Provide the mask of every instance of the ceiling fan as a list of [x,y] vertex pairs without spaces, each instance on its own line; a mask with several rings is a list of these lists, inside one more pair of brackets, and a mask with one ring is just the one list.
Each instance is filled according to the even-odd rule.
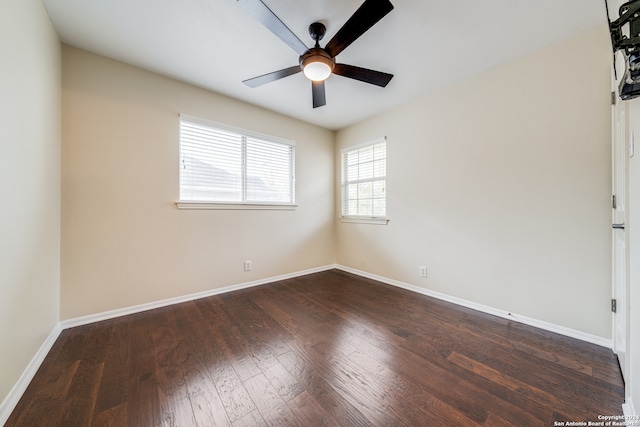
[[243,81],[248,86],[254,88],[297,73],[302,71],[312,84],[313,109],[326,105],[325,87],[324,82],[332,73],[382,87],[386,86],[392,78],[392,74],[382,72],[345,64],[336,63],[335,57],[390,12],[394,8],[389,0],[366,0],[322,49],[319,44],[326,31],[326,26],[319,22],[312,23],[309,27],[309,33],[315,42],[315,47],[309,48],[260,0],[238,0],[239,4],[268,29],[299,54],[299,65],[276,71]]

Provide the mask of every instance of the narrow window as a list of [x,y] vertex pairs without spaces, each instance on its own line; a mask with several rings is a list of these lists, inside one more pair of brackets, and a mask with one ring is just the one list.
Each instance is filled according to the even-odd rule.
[[382,138],[377,140],[354,147],[342,149],[342,216],[348,218],[363,218],[382,219],[386,218],[386,139]]

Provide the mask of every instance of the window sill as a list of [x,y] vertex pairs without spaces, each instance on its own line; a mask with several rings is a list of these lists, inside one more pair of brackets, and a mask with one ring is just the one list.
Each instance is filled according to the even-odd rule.
[[344,223],[357,223],[366,224],[383,225],[387,225],[390,219],[386,218],[380,218],[360,217],[341,217],[340,220]]
[[297,205],[293,204],[277,204],[255,203],[224,203],[206,202],[184,201],[180,201],[175,203],[178,209],[214,210],[287,210],[291,211],[296,209]]

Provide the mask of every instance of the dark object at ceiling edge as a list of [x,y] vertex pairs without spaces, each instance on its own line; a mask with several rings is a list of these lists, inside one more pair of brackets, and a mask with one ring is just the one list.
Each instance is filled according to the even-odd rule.
[[[640,96],[640,0],[632,0],[621,5],[619,9],[619,18],[612,22],[609,19],[609,25],[614,57],[614,73],[615,71],[615,53],[622,50],[625,60],[625,68],[624,73],[619,85],[619,95],[622,100],[629,100]],[[629,26],[629,36],[623,35],[623,27],[628,24]]]

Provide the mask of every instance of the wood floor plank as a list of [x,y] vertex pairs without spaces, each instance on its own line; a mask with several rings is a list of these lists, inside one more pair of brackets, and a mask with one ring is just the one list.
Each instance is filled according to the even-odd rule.
[[59,426],[253,426],[371,426],[376,425],[509,426],[542,427],[573,420],[596,421],[597,414],[622,415],[624,387],[616,357],[611,350],[411,292],[337,270],[329,270],[65,330],[60,335],[8,420],[6,427]]
[[[237,327],[234,320],[230,318],[222,308],[222,304],[214,303],[210,303],[208,298],[194,302],[202,316],[209,322],[212,327],[214,332],[213,336],[222,341],[218,341],[213,347],[220,351],[226,353],[232,368],[241,380],[243,380],[253,377],[261,372],[254,361],[246,344],[247,340],[242,337],[242,333]],[[222,353],[218,354],[222,357]]]
[[[232,314],[228,317],[235,319],[235,328],[238,332],[236,339],[242,348],[246,350],[261,373],[267,377],[280,396],[286,401],[301,393],[303,388],[280,364],[276,356],[291,349],[280,339],[284,336],[291,339],[281,326],[273,327],[273,320],[268,320],[258,307],[252,303],[246,304],[242,310],[234,311],[233,305],[225,303],[222,309],[229,310]],[[278,330],[273,336],[269,335],[268,330]]]
[[105,354],[104,361],[103,379],[100,383],[94,413],[100,413],[116,407],[123,408],[126,410],[127,386],[127,379],[129,375],[129,344],[129,324],[125,321],[114,322],[108,347]]
[[[512,427],[513,425],[512,423],[492,413],[490,413],[488,418],[484,425],[488,427]],[[553,423],[552,423],[548,425],[553,425]]]
[[172,427],[177,425],[196,426],[195,419],[185,381],[183,367],[184,359],[177,355],[180,343],[175,340],[172,333],[173,329],[169,327],[161,327],[153,330],[152,337],[155,349],[154,358],[156,365],[155,371],[156,375],[159,408],[162,426]]
[[127,410],[126,403],[120,404],[122,405],[112,407],[100,413],[94,414],[90,426],[93,427],[121,427],[126,425],[126,416]]
[[[564,369],[555,363],[545,363],[535,355],[517,350],[510,352],[501,347],[495,347],[482,354],[475,355],[474,359],[490,368],[512,377],[517,377],[520,382],[554,395],[561,401],[570,402],[569,406],[583,414],[592,411],[597,414],[619,401],[619,396],[625,392],[621,384],[616,386],[586,373],[582,370]],[[583,405],[585,401],[589,402],[588,406]]]
[[269,316],[264,315],[264,312],[248,298],[234,298],[230,297],[226,299],[222,298],[225,303],[222,307],[230,317],[235,319],[238,328],[247,339],[251,342],[266,348],[276,357],[289,351],[291,349],[285,344],[292,339],[291,335],[280,325]]
[[208,372],[194,367],[188,370],[185,374],[189,399],[196,425],[204,427],[225,426],[229,425],[232,421],[224,407],[215,385]]
[[[34,396],[28,401],[16,407],[4,425],[4,427],[24,426],[45,427],[60,425],[59,420],[61,414],[58,410],[60,406],[60,402],[55,399]],[[51,414],[47,417],[42,414]]]
[[[201,346],[192,335],[194,328],[182,314],[184,305],[169,309],[161,309],[153,322],[154,327],[150,330],[153,347],[153,359],[155,363],[155,377],[158,388],[157,394],[161,425],[173,426],[177,425],[188,426],[204,425],[208,426],[225,425],[229,424],[216,391],[211,382],[206,366],[201,360]],[[206,398],[201,397],[206,393]]]
[[301,423],[307,426],[323,426],[327,427],[332,426],[338,426],[341,424],[327,413],[307,391],[305,391],[292,399],[287,404]]
[[262,373],[249,379],[244,382],[246,388],[255,403],[260,414],[267,424],[271,426],[283,427],[301,425],[291,410],[281,398],[268,380]]
[[259,353],[260,357],[256,358],[256,362],[262,371],[263,375],[267,378],[278,394],[285,402],[294,398],[304,391],[303,387],[280,363],[276,357],[269,353],[263,351]]
[[131,328],[129,339],[129,376],[127,386],[127,427],[137,427],[142,425],[159,426],[161,422],[161,415],[158,397],[158,386],[156,378],[156,368],[152,336],[152,329],[146,316],[138,316],[138,323]]
[[344,426],[370,426],[375,425],[368,418],[346,399],[339,395],[336,391],[320,374],[312,365],[308,365],[303,358],[299,356],[295,351],[290,352],[280,356],[279,359],[283,365],[290,372],[304,385],[305,389],[328,414],[335,419],[340,421]]
[[545,331],[529,330],[514,334],[513,329],[519,330],[527,325],[519,325],[514,322],[503,320],[507,323],[501,326],[492,324],[485,328],[471,323],[461,325],[461,329],[465,332],[496,345],[500,344],[507,348],[517,349],[529,354],[534,354],[540,358],[583,373],[595,376],[597,371],[603,369],[614,373],[613,377],[606,379],[613,385],[620,384],[620,373],[619,368],[615,366],[615,355],[611,352],[603,352],[601,348],[589,343],[579,341],[571,338],[552,335]]
[[340,397],[345,399],[375,425],[406,425],[388,410],[387,397],[382,386],[372,377],[368,377],[348,364],[335,359],[331,360],[311,347],[301,346],[293,349],[305,362],[305,364],[315,366],[318,374],[336,391]]
[[269,426],[264,420],[257,409],[255,409],[241,418],[232,423],[232,427],[264,427]]
[[367,374],[376,378],[393,392],[394,399],[390,404],[405,422],[410,424],[412,420],[423,418],[435,425],[455,422],[459,426],[476,426],[481,425],[467,417],[455,407],[439,400],[415,384],[408,378],[399,376],[374,358],[358,350],[348,356],[348,359],[365,370]]
[[593,367],[587,364],[578,362],[573,358],[565,356],[565,354],[552,353],[538,348],[534,346],[519,342],[512,342],[513,348],[518,350],[523,353],[531,355],[543,360],[557,364],[561,366],[586,375],[593,376]]
[[514,392],[525,392],[528,398],[542,404],[550,404],[554,407],[558,407],[560,403],[556,396],[524,383],[501,372],[468,357],[454,352],[447,359],[475,374],[482,376],[493,383],[506,388]]
[[182,367],[197,425],[206,426],[227,425],[255,409],[254,405],[236,373],[229,363],[220,363],[227,360],[228,353],[224,340],[220,339],[219,326],[212,327],[201,314],[195,303],[190,302],[180,305],[181,332],[182,338],[189,349],[187,353],[185,346],[181,346],[184,350]]
[[294,298],[287,298],[288,295],[278,292],[276,287],[261,287],[251,298],[257,305],[277,318],[280,325],[290,334],[298,340],[304,340],[310,344],[315,344],[316,340],[322,338],[322,333],[321,325],[329,324],[317,314],[319,313],[303,307],[301,298],[296,298],[297,295],[290,295]]
[[95,364],[93,361],[88,361],[82,360],[79,365],[67,394],[60,408],[61,414],[59,423],[62,425],[72,427],[76,426],[81,427],[90,425],[94,412],[98,389],[102,378],[104,363]]
[[[479,423],[484,422],[492,408],[506,419],[519,425],[530,426],[540,425],[542,417],[546,417],[547,411],[543,411],[543,407],[536,402],[529,400],[518,394],[508,394],[506,389],[502,386],[478,375],[470,375],[469,371],[452,363],[447,359],[442,357],[442,352],[433,342],[415,341],[405,342],[401,345],[404,351],[398,353],[390,367],[403,375],[412,375],[407,371],[407,367],[414,367],[414,378],[423,387],[427,389],[439,399],[457,407],[461,410],[470,418]],[[431,378],[431,381],[424,382],[424,378]],[[450,385],[456,383],[456,388]]]

